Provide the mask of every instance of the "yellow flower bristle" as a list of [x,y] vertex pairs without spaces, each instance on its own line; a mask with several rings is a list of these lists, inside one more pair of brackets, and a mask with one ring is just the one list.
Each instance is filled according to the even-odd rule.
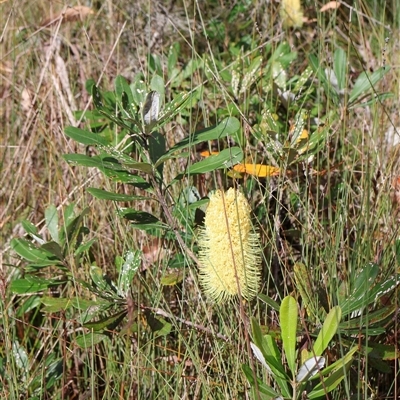
[[300,0],[282,0],[280,14],[282,19],[283,27],[286,28],[293,27],[297,28],[301,28],[303,24],[303,9],[302,11]]
[[252,230],[249,205],[244,195],[231,187],[227,192],[217,191],[210,196],[210,201],[207,209],[203,227],[199,237],[200,283],[207,295],[214,299],[216,303],[220,303],[240,294],[246,300],[252,299],[258,292],[260,277],[261,250],[259,246],[259,235]]

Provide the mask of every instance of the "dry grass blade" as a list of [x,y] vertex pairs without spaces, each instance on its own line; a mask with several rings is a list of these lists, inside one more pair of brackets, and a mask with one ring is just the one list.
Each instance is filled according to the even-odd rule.
[[46,19],[45,21],[41,23],[41,26],[50,26],[61,20],[62,23],[67,22],[82,21],[95,12],[91,8],[84,6],[76,6],[74,7],[68,8],[64,11],[57,15]]
[[338,1],[329,1],[329,2],[322,7],[321,6],[320,12],[324,12],[328,10],[334,10],[339,8],[340,4]]

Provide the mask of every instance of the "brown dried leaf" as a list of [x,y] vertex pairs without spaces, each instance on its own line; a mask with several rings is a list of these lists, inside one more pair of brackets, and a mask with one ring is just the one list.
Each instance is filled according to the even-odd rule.
[[400,209],[400,176],[397,176],[392,182],[392,198],[393,206],[398,209]]
[[95,12],[90,8],[85,6],[81,6],[77,6],[68,8],[64,11],[59,14],[47,19],[41,23],[41,26],[50,26],[56,23],[61,19],[62,23],[66,22],[83,21],[87,17]]
[[33,94],[28,88],[24,88],[21,93],[21,106],[24,111],[27,112],[31,109],[32,106]]
[[322,7],[321,6],[320,12],[323,12],[331,9],[335,9],[339,8],[340,4],[338,1],[329,1],[329,2]]

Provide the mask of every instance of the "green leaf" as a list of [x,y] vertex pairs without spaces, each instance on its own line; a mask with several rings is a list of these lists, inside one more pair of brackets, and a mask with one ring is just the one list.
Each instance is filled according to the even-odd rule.
[[89,250],[93,244],[97,241],[97,238],[94,238],[82,243],[78,246],[74,252],[74,256],[77,257],[83,253],[89,251]]
[[57,263],[57,260],[54,260],[54,255],[51,253],[40,248],[35,247],[32,243],[24,239],[16,238],[17,239],[12,239],[11,244],[11,248],[20,256],[26,260],[35,263],[39,263],[42,265],[53,265]]
[[15,364],[18,368],[22,370],[22,375],[25,376],[25,374],[28,370],[29,366],[29,359],[28,354],[23,346],[19,343],[17,339],[14,339],[12,343],[12,355],[14,359]]
[[[145,173],[150,174],[153,172],[152,165],[148,163],[142,162],[138,162],[133,158],[112,146],[99,146],[99,149],[111,156],[113,161],[118,160],[121,166],[127,168],[141,171]],[[103,158],[104,162],[108,160]]]
[[144,312],[146,319],[147,322],[152,332],[156,332],[161,335],[165,335],[169,333],[170,333],[172,326],[171,324],[167,322],[163,319],[155,316],[153,312],[149,310],[145,310]]
[[58,226],[58,218],[57,209],[54,205],[50,205],[45,211],[45,219],[47,228],[54,242],[59,243]]
[[284,368],[281,361],[281,355],[277,346],[273,338],[269,335],[262,335],[261,329],[256,319],[252,318],[251,320],[252,336],[254,342],[263,354],[266,364],[271,368],[273,375],[284,397],[291,398],[290,391],[288,385],[288,377],[285,372]]
[[334,57],[334,63],[333,68],[338,84],[339,91],[345,88],[346,84],[346,71],[348,67],[347,58],[345,51],[341,48],[340,47],[335,50]]
[[126,201],[147,200],[153,200],[148,197],[144,196],[138,196],[125,194],[121,194],[107,191],[102,189],[94,188],[88,188],[87,191],[89,193],[93,196],[99,199],[106,200],[117,201],[121,201],[128,202]]
[[180,180],[184,176],[193,175],[197,174],[210,172],[222,168],[229,168],[234,165],[241,162],[243,159],[243,152],[240,148],[236,147],[230,148],[222,151],[217,155],[211,156],[188,167],[186,172],[177,176],[174,180]]
[[78,142],[87,145],[108,145],[109,141],[103,137],[98,134],[94,133],[75,127],[70,126],[65,129],[65,134],[69,137]]
[[104,274],[103,273],[102,269],[96,266],[92,265],[90,268],[90,275],[93,282],[96,287],[100,292],[101,294],[105,294],[107,295],[116,293],[116,289],[109,278]]
[[272,308],[274,311],[278,311],[280,307],[278,303],[273,300],[273,299],[266,295],[260,293],[257,297]]
[[[272,397],[272,398],[276,398],[280,395],[274,390],[270,387],[266,385],[263,381],[256,377],[257,381],[257,386],[260,392],[261,393],[265,394]],[[255,383],[253,372],[249,366],[245,364],[242,364],[242,370],[248,381],[253,388],[256,386]]]
[[[346,373],[349,369],[353,360],[353,354],[357,351],[358,347],[355,347],[347,353],[346,356],[334,363],[335,367],[332,373],[329,377],[325,378],[309,393],[308,392],[308,397],[310,400],[317,399],[320,397],[325,396],[337,387],[346,375]],[[332,365],[322,371],[313,378],[317,378],[321,376],[320,374],[325,375],[328,368],[331,370]]]
[[339,106],[340,102],[340,98],[338,94],[334,88],[333,88],[331,83],[328,79],[323,68],[321,61],[315,55],[311,54],[309,57],[309,63],[325,91],[325,95],[331,100],[332,100],[334,104]]
[[314,290],[312,286],[309,271],[303,263],[296,263],[293,268],[294,274],[294,278],[296,285],[296,287],[299,292],[301,296],[303,305],[305,308],[309,316],[313,317],[314,320],[319,320],[317,319],[318,309],[318,304],[315,303],[314,297]]
[[91,156],[80,154],[64,154],[63,157],[66,161],[70,163],[87,167],[94,167],[98,168],[102,170],[107,168],[114,170],[120,170],[124,169],[121,163],[117,160],[107,155],[89,157]]
[[119,292],[122,297],[126,297],[128,294],[132,284],[133,279],[137,272],[142,262],[141,257],[142,253],[139,251],[128,251],[125,255],[125,260],[123,264],[119,273],[118,284],[118,288]]
[[265,361],[270,367],[274,375],[274,377],[281,391],[283,396],[289,398],[291,397],[291,392],[288,386],[289,378],[282,363],[281,359],[281,355],[276,343],[274,339],[271,335],[263,335],[262,349],[265,354]]
[[150,87],[150,89],[157,92],[163,97],[165,93],[165,86],[163,78],[159,75],[154,75],[151,80]]
[[60,261],[62,262],[63,258],[64,260],[62,249],[60,245],[56,242],[52,241],[51,242],[47,242],[43,244],[40,248],[51,253],[53,255]]
[[43,279],[31,276],[27,276],[26,278],[13,280],[10,287],[11,291],[16,294],[25,294],[42,292],[52,286],[60,285],[65,283],[66,281],[59,280]]
[[369,75],[365,72],[362,72],[357,79],[351,92],[349,97],[348,104],[354,106],[353,103],[363,95],[367,93],[374,88],[377,83],[382,79],[384,75],[390,71],[390,67],[380,67],[378,70]]
[[124,310],[110,316],[108,316],[97,321],[86,323],[82,325],[86,328],[91,329],[96,332],[103,331],[101,330],[107,329],[106,328],[110,330],[116,328],[126,315],[127,311]]
[[27,233],[35,237],[37,237],[38,233],[38,230],[36,226],[29,221],[28,220],[24,220],[20,222],[26,232]]
[[400,239],[397,239],[395,242],[395,248],[396,258],[397,264],[400,264]]
[[103,306],[107,307],[110,303],[106,301],[100,299],[92,300],[83,299],[78,297],[74,297],[71,301],[72,306],[76,309],[82,312],[86,311],[91,308],[97,310]]
[[175,115],[179,113],[194,93],[196,89],[189,93],[182,93],[175,97],[172,101],[165,105],[164,109],[162,111],[159,116],[156,127],[160,127],[172,119]]
[[64,311],[72,307],[72,304],[71,299],[50,297],[44,296],[41,300],[42,303],[45,307],[42,308],[42,311],[47,312],[53,313],[57,312]]
[[167,273],[162,276],[160,282],[162,285],[169,286],[173,286],[183,281],[184,274],[182,269],[176,269],[173,271],[171,271]]
[[124,77],[120,75],[118,75],[115,80],[115,84],[114,82],[116,96],[119,102],[123,103],[123,102],[122,98],[124,94],[127,96],[128,103],[130,104],[134,103],[134,101],[131,89],[129,85]]
[[65,251],[69,251],[71,249],[75,247],[77,241],[83,232],[83,221],[84,217],[88,214],[90,210],[89,208],[85,208],[79,215],[75,217],[71,214],[70,218],[66,221],[66,225],[62,230],[60,234],[60,240],[67,245]]
[[163,156],[157,161],[156,166],[160,164],[173,156],[174,153],[178,151],[202,142],[220,139],[225,137],[229,135],[233,135],[236,131],[240,129],[240,123],[237,119],[233,117],[229,117],[217,125],[197,132],[184,139],[180,142],[174,146]]
[[280,309],[280,317],[281,333],[283,344],[283,348],[289,368],[294,376],[296,372],[296,342],[297,320],[298,314],[297,303],[295,299],[291,296],[286,296],[282,301]]
[[98,89],[96,85],[92,85],[91,89],[92,99],[93,97],[93,102],[96,108],[100,110],[104,108],[105,107],[102,96],[99,89]]
[[119,211],[118,215],[121,217],[128,219],[131,223],[136,224],[157,224],[161,222],[158,218],[149,213],[143,211],[139,211],[129,208],[127,208],[120,211]]
[[314,344],[313,348],[314,352],[312,354],[317,356],[321,355],[328,345],[337,331],[341,318],[341,307],[337,306],[331,309],[326,318],[322,327]]
[[107,338],[107,335],[103,334],[95,333],[89,333],[85,334],[76,336],[75,341],[76,344],[80,347],[86,349],[91,348],[91,347],[100,343]]
[[354,289],[352,293],[345,299],[339,299],[339,304],[341,307],[343,316],[346,316],[354,311],[359,310],[368,305],[368,300],[370,291],[377,276],[379,272],[379,268],[378,265],[370,263],[363,268],[356,279],[353,285]]
[[16,316],[19,318],[23,317],[24,314],[27,313],[40,306],[41,302],[41,297],[36,295],[32,295],[28,297],[18,309]]
[[[46,389],[48,390],[52,388],[58,380],[62,377],[63,373],[63,369],[64,361],[62,358],[58,358],[57,360],[50,363],[49,364],[50,359],[46,360],[46,368],[45,366],[46,376],[45,380],[46,384]],[[42,376],[37,376],[41,379],[39,385],[43,383],[42,378],[43,380]]]
[[[148,145],[150,157],[152,162],[154,163],[161,157],[166,153],[166,141],[165,136],[164,136],[158,132],[153,132],[151,136],[148,139]],[[159,173],[162,174],[162,164],[158,166]]]

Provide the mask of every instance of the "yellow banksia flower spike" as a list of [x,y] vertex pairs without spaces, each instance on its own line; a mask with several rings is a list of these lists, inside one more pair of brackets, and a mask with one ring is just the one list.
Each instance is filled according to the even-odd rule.
[[301,28],[303,24],[303,11],[301,5],[300,0],[282,0],[281,5],[281,10],[280,12],[284,28],[294,27],[295,28]]
[[226,193],[219,190],[212,194],[207,208],[203,227],[199,236],[200,283],[206,294],[217,303],[222,303],[240,294],[246,301],[251,299],[258,293],[260,278],[261,250],[259,243],[259,235],[252,228],[250,214],[250,207],[244,195],[231,187]]

